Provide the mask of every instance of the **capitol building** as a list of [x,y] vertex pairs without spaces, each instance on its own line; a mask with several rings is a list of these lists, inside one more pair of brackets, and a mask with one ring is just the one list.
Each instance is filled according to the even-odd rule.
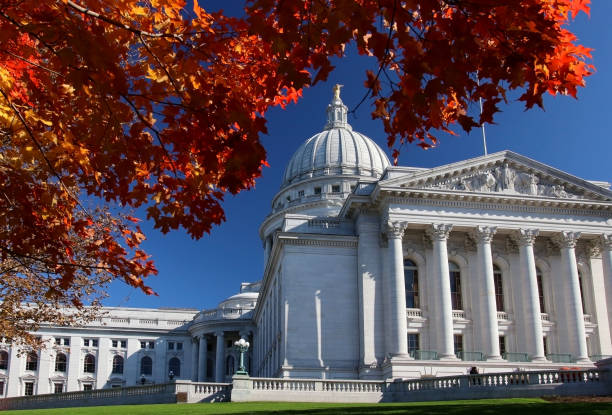
[[242,337],[251,343],[246,368],[253,377],[348,379],[404,379],[465,374],[475,367],[482,373],[574,367],[587,368],[612,353],[612,193],[609,182],[584,180],[508,150],[433,168],[392,166],[384,151],[369,138],[353,130],[347,121],[347,110],[336,89],[327,110],[327,122],[323,131],[306,140],[288,161],[281,186],[258,232],[264,247],[265,269],[261,280],[242,284],[238,293],[209,310],[106,308],[104,315],[82,327],[44,326],[38,333],[49,347],[20,354],[8,344],[0,344],[0,397],[7,397],[169,382],[172,378],[209,383],[230,381],[238,366],[238,353],[232,344]]

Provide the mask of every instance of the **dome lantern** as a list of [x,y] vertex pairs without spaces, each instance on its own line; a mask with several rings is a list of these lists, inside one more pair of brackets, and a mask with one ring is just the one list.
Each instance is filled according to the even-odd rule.
[[353,130],[352,129],[347,120],[348,108],[342,101],[340,98],[340,88],[344,85],[336,84],[333,89],[334,93],[331,103],[327,106],[327,123],[323,129],[328,130],[334,128],[344,128],[349,130]]

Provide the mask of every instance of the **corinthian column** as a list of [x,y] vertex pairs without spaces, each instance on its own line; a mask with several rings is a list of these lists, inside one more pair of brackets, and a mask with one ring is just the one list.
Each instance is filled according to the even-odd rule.
[[225,357],[224,332],[221,330],[216,332],[216,353],[215,382],[223,382],[225,374],[224,371],[225,361],[224,363]]
[[533,245],[539,232],[537,229],[521,229],[515,234],[515,238],[519,246],[519,252],[523,291],[524,297],[524,317],[526,332],[526,343],[528,351],[533,361],[545,361],[542,324],[539,300],[537,278],[535,261],[533,249]]
[[204,333],[199,340],[199,349],[198,372],[198,382],[205,382],[207,377],[207,339]]
[[568,313],[568,318],[570,337],[568,340],[572,346],[577,362],[589,362],[586,339],[583,310],[580,289],[580,284],[575,253],[576,242],[580,236],[580,232],[574,232],[564,231],[554,236],[555,242],[559,243],[561,254],[561,267],[566,289],[566,305]]
[[611,333],[612,331],[612,234],[603,234],[601,237],[601,251],[603,267],[604,284],[605,288],[607,310],[608,314],[608,324],[609,322]]
[[388,300],[390,305],[389,309],[390,315],[388,316],[390,333],[387,334],[388,338],[386,344],[389,346],[387,352],[392,356],[397,356],[408,357],[407,338],[406,303],[403,259],[402,240],[405,231],[407,227],[407,222],[389,221],[386,227],[386,232],[389,243],[388,251],[389,259],[388,257],[389,270],[386,283],[388,288],[387,292],[389,296]]
[[501,359],[499,347],[499,336],[493,267],[491,248],[491,242],[496,231],[495,227],[478,226],[472,233],[473,236],[477,243],[477,248],[478,264],[480,279],[480,291],[481,299],[480,304],[483,315],[483,319],[484,325],[483,330],[484,350],[488,359]]
[[438,328],[437,332],[439,356],[441,360],[447,360],[456,359],[454,351],[452,308],[448,262],[447,241],[453,225],[448,224],[432,224],[432,226],[427,232],[433,243],[433,278],[437,278],[437,286],[440,291],[440,306],[439,313],[433,326]]

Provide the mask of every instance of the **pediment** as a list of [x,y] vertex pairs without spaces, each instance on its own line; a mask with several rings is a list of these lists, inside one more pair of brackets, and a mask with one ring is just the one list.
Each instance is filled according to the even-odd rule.
[[504,196],[527,196],[546,199],[597,201],[601,202],[612,201],[612,191],[536,161],[509,151],[501,152],[430,169],[404,177],[397,177],[393,179],[379,182],[380,188],[390,188],[419,189],[433,191],[454,192],[458,194],[475,193]]

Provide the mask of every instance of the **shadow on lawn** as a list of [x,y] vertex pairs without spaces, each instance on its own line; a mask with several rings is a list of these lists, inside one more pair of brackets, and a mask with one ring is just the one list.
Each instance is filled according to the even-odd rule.
[[[336,415],[340,414],[351,415],[370,415],[374,414],[393,415],[399,414],[414,415],[469,415],[480,414],[503,415],[555,415],[559,414],[568,415],[608,415],[612,414],[612,403],[585,403],[529,403],[497,405],[493,404],[482,404],[426,405],[412,404],[388,406],[338,407],[319,409],[271,410],[266,413],[278,415]],[[245,411],[234,413],[238,415],[255,414],[256,412]]]

